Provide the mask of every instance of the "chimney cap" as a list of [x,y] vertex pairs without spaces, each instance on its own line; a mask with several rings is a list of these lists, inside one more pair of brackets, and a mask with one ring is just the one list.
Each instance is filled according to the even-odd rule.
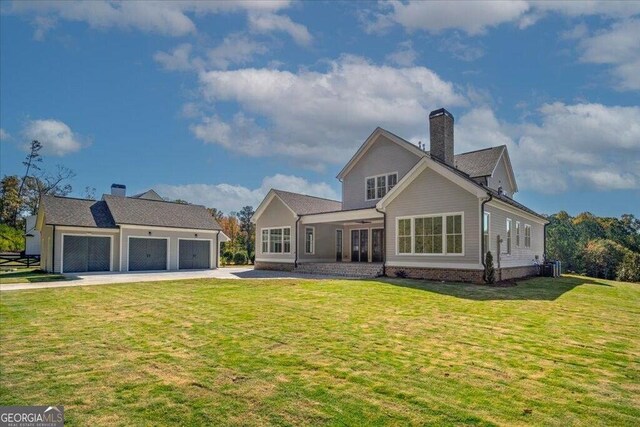
[[444,108],[441,108],[430,112],[429,117],[430,119],[441,115],[445,115],[449,117],[453,120],[454,120],[454,118],[452,114],[449,111]]
[[126,185],[113,183],[111,186],[111,188],[115,188],[126,189]]

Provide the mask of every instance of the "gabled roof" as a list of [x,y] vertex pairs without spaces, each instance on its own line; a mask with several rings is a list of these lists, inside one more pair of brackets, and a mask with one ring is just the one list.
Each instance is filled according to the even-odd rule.
[[[505,156],[508,166],[510,177],[515,185],[515,180],[508,155],[508,153],[505,145],[458,154],[454,156],[454,167],[472,178],[491,176],[503,155]],[[372,146],[379,136],[384,136],[388,139],[419,157],[429,156],[431,152],[422,150],[414,144],[391,132],[382,128],[378,127],[374,131],[365,141],[337,176],[337,178],[341,180]],[[517,191],[517,186],[513,186]]]
[[142,193],[131,196],[133,198],[138,198],[152,200],[160,201],[164,201],[164,199],[156,192],[152,189],[151,189]]
[[204,206],[138,198],[114,196],[104,194],[103,198],[116,224],[151,226],[209,230],[221,230],[220,226]]
[[105,201],[100,201],[45,195],[41,199],[41,209],[43,209],[47,224],[52,225],[58,225],[84,227],[115,228],[116,225]]
[[458,169],[463,171],[471,177],[473,178],[491,176],[506,147],[505,145],[494,147],[492,147],[480,150],[459,154],[454,156],[454,166]]
[[341,210],[342,206],[342,202],[334,200],[285,191],[273,189],[272,191],[297,215],[303,215],[335,211]]

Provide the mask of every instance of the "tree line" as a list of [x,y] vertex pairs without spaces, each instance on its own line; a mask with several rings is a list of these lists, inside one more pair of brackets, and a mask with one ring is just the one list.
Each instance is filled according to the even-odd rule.
[[546,248],[547,252],[547,258],[562,261],[563,265],[563,271],[587,275],[593,277],[626,281],[640,282],[640,220],[632,214],[623,214],[620,218],[610,217],[599,217],[586,211],[572,218],[567,212],[561,211],[548,217],[549,223],[546,230],[547,234]]

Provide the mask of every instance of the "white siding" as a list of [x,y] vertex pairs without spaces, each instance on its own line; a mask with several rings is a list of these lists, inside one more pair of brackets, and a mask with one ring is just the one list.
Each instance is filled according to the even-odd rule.
[[366,177],[389,173],[398,172],[398,182],[420,159],[417,155],[400,146],[381,135],[363,156],[352,168],[343,180],[342,187],[342,191],[343,209],[353,209],[373,207],[379,200],[373,200],[367,201],[365,195],[365,183]]
[[497,190],[501,185],[504,193],[509,197],[513,197],[514,189],[510,182],[509,175],[507,168],[506,162],[502,156],[494,172],[493,176],[489,177],[487,181],[487,185],[491,188]]
[[[544,226],[537,222],[532,221],[530,218],[510,212],[493,205],[490,202],[485,205],[485,211],[490,212],[490,234],[489,238],[491,251],[494,256],[494,262],[496,266],[498,261],[497,246],[497,235],[502,238],[500,255],[501,267],[511,267],[532,265],[534,263],[536,254],[541,262],[544,249]],[[512,219],[512,246],[510,255],[506,254],[506,226],[507,218]],[[531,225],[531,248],[525,248],[525,224]],[[520,242],[519,246],[516,245],[516,221],[520,222],[521,231]]]
[[[452,265],[468,266],[472,265],[476,267],[480,264],[480,226],[479,215],[480,203],[477,197],[431,169],[427,168],[403,191],[387,207],[387,244],[386,252],[389,265],[396,263],[420,263],[427,267],[448,267]],[[464,255],[396,255],[396,222],[398,217],[420,215],[452,213],[455,212],[464,212]]]

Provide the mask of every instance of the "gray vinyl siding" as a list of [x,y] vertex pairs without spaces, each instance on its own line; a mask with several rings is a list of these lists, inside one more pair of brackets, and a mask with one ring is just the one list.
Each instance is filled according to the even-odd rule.
[[[480,264],[480,228],[479,215],[480,203],[477,197],[441,175],[428,168],[405,189],[390,203],[386,210],[387,214],[387,246],[386,250],[387,260],[391,266],[395,262],[403,262],[422,263],[426,266],[437,268],[439,264]],[[464,212],[463,225],[464,255],[396,255],[396,221],[397,217],[448,213],[459,212]]]
[[211,258],[210,263],[212,269],[220,262],[215,258],[219,255],[219,251],[216,245],[216,238],[217,232],[213,231],[185,231],[163,230],[155,228],[143,229],[137,229],[122,228],[122,271],[127,271],[129,264],[129,248],[128,242],[130,237],[151,238],[163,238],[169,240],[168,259],[168,269],[173,271],[178,270],[179,264],[179,239],[185,239],[210,240],[210,254]]
[[[335,239],[336,233],[335,229],[342,229],[342,225],[330,224],[299,224],[299,228],[300,238],[298,244],[298,248],[299,254],[298,258],[300,262],[310,261],[317,262],[334,262],[336,259],[336,244]],[[305,254],[305,227],[314,227],[315,247],[314,254]]]
[[501,158],[494,172],[493,176],[487,178],[487,185],[491,188],[498,190],[499,187],[502,186],[503,190],[507,196],[512,197],[514,192],[514,189],[510,182],[508,173],[506,165],[504,158]]
[[[292,211],[277,197],[274,197],[257,220],[256,225],[256,259],[261,260],[289,260],[294,263],[295,256],[295,252],[294,248],[296,231],[295,230],[296,218]],[[283,253],[262,253],[262,229],[272,227],[291,227],[291,253],[287,254]]]
[[[544,250],[544,226],[539,223],[520,215],[509,212],[489,203],[485,204],[485,211],[490,213],[490,248],[494,257],[494,262],[496,266],[498,261],[496,252],[498,235],[502,238],[500,259],[501,261],[501,267],[512,267],[533,265],[536,254],[541,262]],[[511,255],[506,255],[506,222],[507,218],[512,218],[512,251]],[[525,224],[531,225],[531,248],[525,248],[524,241],[524,228]],[[516,246],[516,221],[520,222],[521,228],[520,245]]]
[[353,167],[343,179],[342,190],[343,210],[373,207],[379,199],[366,201],[366,189],[365,184],[366,177],[389,173],[398,172],[398,182],[420,159],[417,155],[391,141],[381,135],[363,156]]

